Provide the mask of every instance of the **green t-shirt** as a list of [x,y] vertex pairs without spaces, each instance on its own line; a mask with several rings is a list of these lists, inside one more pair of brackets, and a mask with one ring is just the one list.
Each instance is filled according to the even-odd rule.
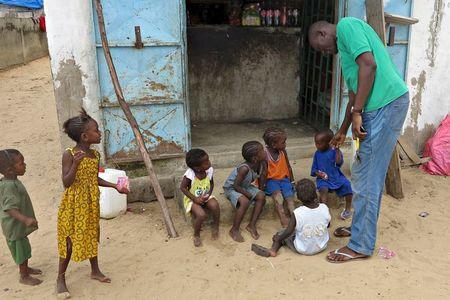
[[18,180],[14,180],[0,179],[0,219],[3,232],[7,240],[14,241],[25,237],[38,228],[36,226],[28,227],[23,223],[10,216],[6,211],[12,209],[16,209],[20,211],[20,213],[28,217],[36,218],[35,216],[31,200],[22,182]]
[[408,88],[398,72],[389,55],[386,48],[377,34],[367,23],[359,19],[351,17],[347,17],[340,20],[337,26],[337,45],[342,67],[343,75],[349,91],[357,92],[358,82],[358,72],[359,68],[356,62],[357,57],[366,52],[372,52],[377,66],[373,87],[366,102],[364,111],[372,111],[385,106],[407,92]]

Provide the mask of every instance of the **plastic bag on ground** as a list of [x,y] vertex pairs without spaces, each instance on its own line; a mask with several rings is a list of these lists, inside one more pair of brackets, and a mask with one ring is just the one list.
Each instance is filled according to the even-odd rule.
[[427,142],[423,154],[424,157],[431,157],[430,161],[421,166],[421,169],[432,175],[441,175],[446,176],[450,175],[450,115],[447,115],[445,119],[441,123],[438,127],[434,135]]

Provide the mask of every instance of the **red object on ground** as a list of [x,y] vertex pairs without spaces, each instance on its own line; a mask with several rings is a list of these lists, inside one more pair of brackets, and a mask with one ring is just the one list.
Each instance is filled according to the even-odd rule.
[[99,167],[99,171],[100,173],[104,173],[105,171],[106,170],[102,167]]
[[41,30],[41,31],[46,32],[46,27],[45,16],[40,16],[39,19],[39,26]]
[[434,135],[426,143],[423,155],[425,157],[430,157],[433,159],[420,167],[421,169],[433,175],[442,175],[446,176],[450,175],[450,115],[447,115],[445,119],[441,123],[438,127]]

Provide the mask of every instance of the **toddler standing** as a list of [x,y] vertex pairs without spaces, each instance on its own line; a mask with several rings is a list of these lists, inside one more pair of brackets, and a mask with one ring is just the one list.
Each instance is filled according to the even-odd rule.
[[339,216],[344,220],[350,218],[352,214],[351,211],[352,196],[353,194],[350,182],[342,172],[340,168],[344,163],[342,152],[337,148],[330,148],[330,142],[334,135],[330,129],[318,132],[315,136],[315,142],[317,150],[315,153],[311,170],[311,176],[316,177],[316,181],[320,196],[321,203],[327,204],[328,198],[328,193],[334,191],[340,197],[345,197],[345,207]]
[[28,266],[28,261],[31,257],[31,247],[27,236],[34,231],[38,229],[38,223],[36,219],[31,201],[26,189],[20,180],[18,180],[18,176],[23,176],[26,171],[26,166],[23,155],[17,150],[13,149],[8,149],[4,150],[0,150],[0,173],[4,176],[0,181],[0,218],[3,233],[5,236],[8,247],[16,264],[19,265],[20,279],[20,283],[33,286],[41,283],[42,281],[31,276],[42,274],[41,270],[32,268]]

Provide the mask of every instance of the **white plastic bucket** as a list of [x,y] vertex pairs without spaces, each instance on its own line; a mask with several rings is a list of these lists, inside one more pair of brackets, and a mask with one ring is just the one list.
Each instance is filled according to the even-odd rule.
[[[100,187],[100,217],[106,219],[111,219],[116,217],[120,214],[125,213],[127,208],[127,195],[118,193],[115,189],[111,188]],[[121,170],[111,169],[105,169],[105,172],[99,172],[99,177],[109,182],[113,183],[117,183],[119,177],[126,177],[126,172]]]

